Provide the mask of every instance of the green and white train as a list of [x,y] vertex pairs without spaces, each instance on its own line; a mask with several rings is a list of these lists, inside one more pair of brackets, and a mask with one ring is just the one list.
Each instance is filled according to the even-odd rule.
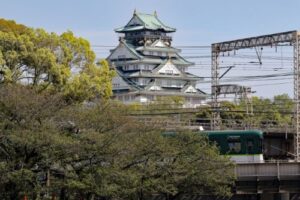
[[263,149],[262,145],[263,141],[263,132],[258,130],[228,130],[226,131],[207,131],[201,132],[207,135],[210,141],[215,142],[219,149],[221,154],[230,156],[231,160],[239,163],[264,162],[263,153]]

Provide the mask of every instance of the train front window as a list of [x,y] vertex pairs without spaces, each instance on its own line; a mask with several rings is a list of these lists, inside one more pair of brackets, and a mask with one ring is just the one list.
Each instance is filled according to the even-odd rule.
[[240,153],[241,151],[241,145],[240,136],[229,136],[227,139],[229,149],[229,153]]

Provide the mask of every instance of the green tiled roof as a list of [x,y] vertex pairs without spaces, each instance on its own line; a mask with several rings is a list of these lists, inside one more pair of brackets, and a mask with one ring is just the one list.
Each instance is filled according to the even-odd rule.
[[194,65],[195,63],[188,61],[177,53],[176,52],[177,58],[177,60],[181,60],[181,62],[185,63],[189,63],[190,65]]
[[202,81],[203,79],[203,78],[196,76],[176,76],[168,75],[154,74],[150,72],[149,73],[145,72],[131,72],[133,73],[129,73],[125,75],[124,76],[132,78],[135,77],[140,77],[157,78],[171,78],[175,80],[185,80]]
[[146,29],[149,30],[163,30],[166,32],[174,32],[177,30],[174,28],[172,28],[163,24],[158,18],[156,14],[150,14],[138,13],[134,12],[133,18],[136,17],[142,22],[142,25],[131,26],[127,24],[126,26],[116,29],[114,30],[117,32],[128,32],[133,31]]
[[144,57],[141,55],[136,51],[134,46],[126,41],[126,40],[122,41],[121,41],[129,50],[139,58],[140,58]]
[[[122,42],[126,48],[127,47],[130,52],[138,58],[138,60],[128,61],[124,61],[129,64],[130,63],[141,63],[139,62],[147,63],[160,64],[164,62],[166,60],[164,59],[158,58],[154,58],[146,56],[141,55],[138,51],[137,53],[138,48],[137,48],[133,45],[129,43],[125,40],[121,40],[121,44]],[[179,57],[175,58],[172,58],[172,63],[176,65],[182,65],[189,66],[195,64],[193,63],[188,61],[182,57],[177,53],[175,54]],[[113,51],[117,49],[119,47],[116,47]],[[122,62],[124,62],[123,60]]]
[[135,49],[136,49],[133,45],[129,43],[125,40],[121,40],[119,45],[114,49],[112,51],[110,56],[108,56],[108,59],[110,59],[110,57],[114,51],[118,49],[120,45],[124,45],[137,59],[142,59],[143,57],[142,55],[138,53]]
[[145,46],[141,46],[137,48],[136,49],[136,50],[143,51],[152,51],[167,52],[180,52],[181,50],[171,47],[159,47]]
[[202,77],[200,77],[196,75],[186,72],[185,72],[187,77],[192,78],[196,78],[200,80],[204,80],[204,78]]
[[[120,61],[123,63],[125,62],[126,64],[141,63],[157,64],[161,64],[164,60],[165,59],[157,58],[151,58],[144,56],[143,58],[142,56],[140,60]],[[180,58],[176,59],[172,59],[172,62],[176,65],[180,65],[189,66],[195,64],[193,63],[192,63]]]
[[176,91],[170,90],[169,90],[165,89],[167,90],[155,91],[146,91],[144,90],[138,91],[135,93],[144,94],[150,94],[170,96],[176,96],[193,97],[197,97],[205,99],[209,96],[204,93],[204,92],[200,90],[200,92],[198,89],[198,93],[185,93],[180,91],[180,89]]

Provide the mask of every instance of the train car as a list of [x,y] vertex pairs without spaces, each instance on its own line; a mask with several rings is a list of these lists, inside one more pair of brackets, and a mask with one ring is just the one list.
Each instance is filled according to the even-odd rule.
[[211,142],[215,142],[219,149],[221,154],[230,156],[231,160],[239,163],[256,162],[264,162],[262,145],[263,139],[263,135],[262,131],[256,130],[227,130],[225,131],[206,131],[204,132],[208,137]]

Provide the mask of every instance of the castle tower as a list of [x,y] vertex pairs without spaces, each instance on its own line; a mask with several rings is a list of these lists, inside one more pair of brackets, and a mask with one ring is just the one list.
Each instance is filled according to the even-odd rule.
[[113,80],[113,88],[114,98],[126,103],[131,103],[135,102],[144,103],[149,103],[161,97],[172,96],[176,96],[183,97],[185,101],[184,107],[194,107],[198,106],[204,102],[207,95],[196,87],[196,83],[203,79],[187,72],[187,68],[193,64],[179,55],[182,50],[172,47],[172,37],[169,35],[177,30],[165,25],[159,19],[156,12],[153,14],[145,14],[134,11],[133,16],[125,26],[114,30],[121,35],[119,39],[119,44],[116,48],[112,50],[108,60],[113,68],[115,68],[117,75]]

